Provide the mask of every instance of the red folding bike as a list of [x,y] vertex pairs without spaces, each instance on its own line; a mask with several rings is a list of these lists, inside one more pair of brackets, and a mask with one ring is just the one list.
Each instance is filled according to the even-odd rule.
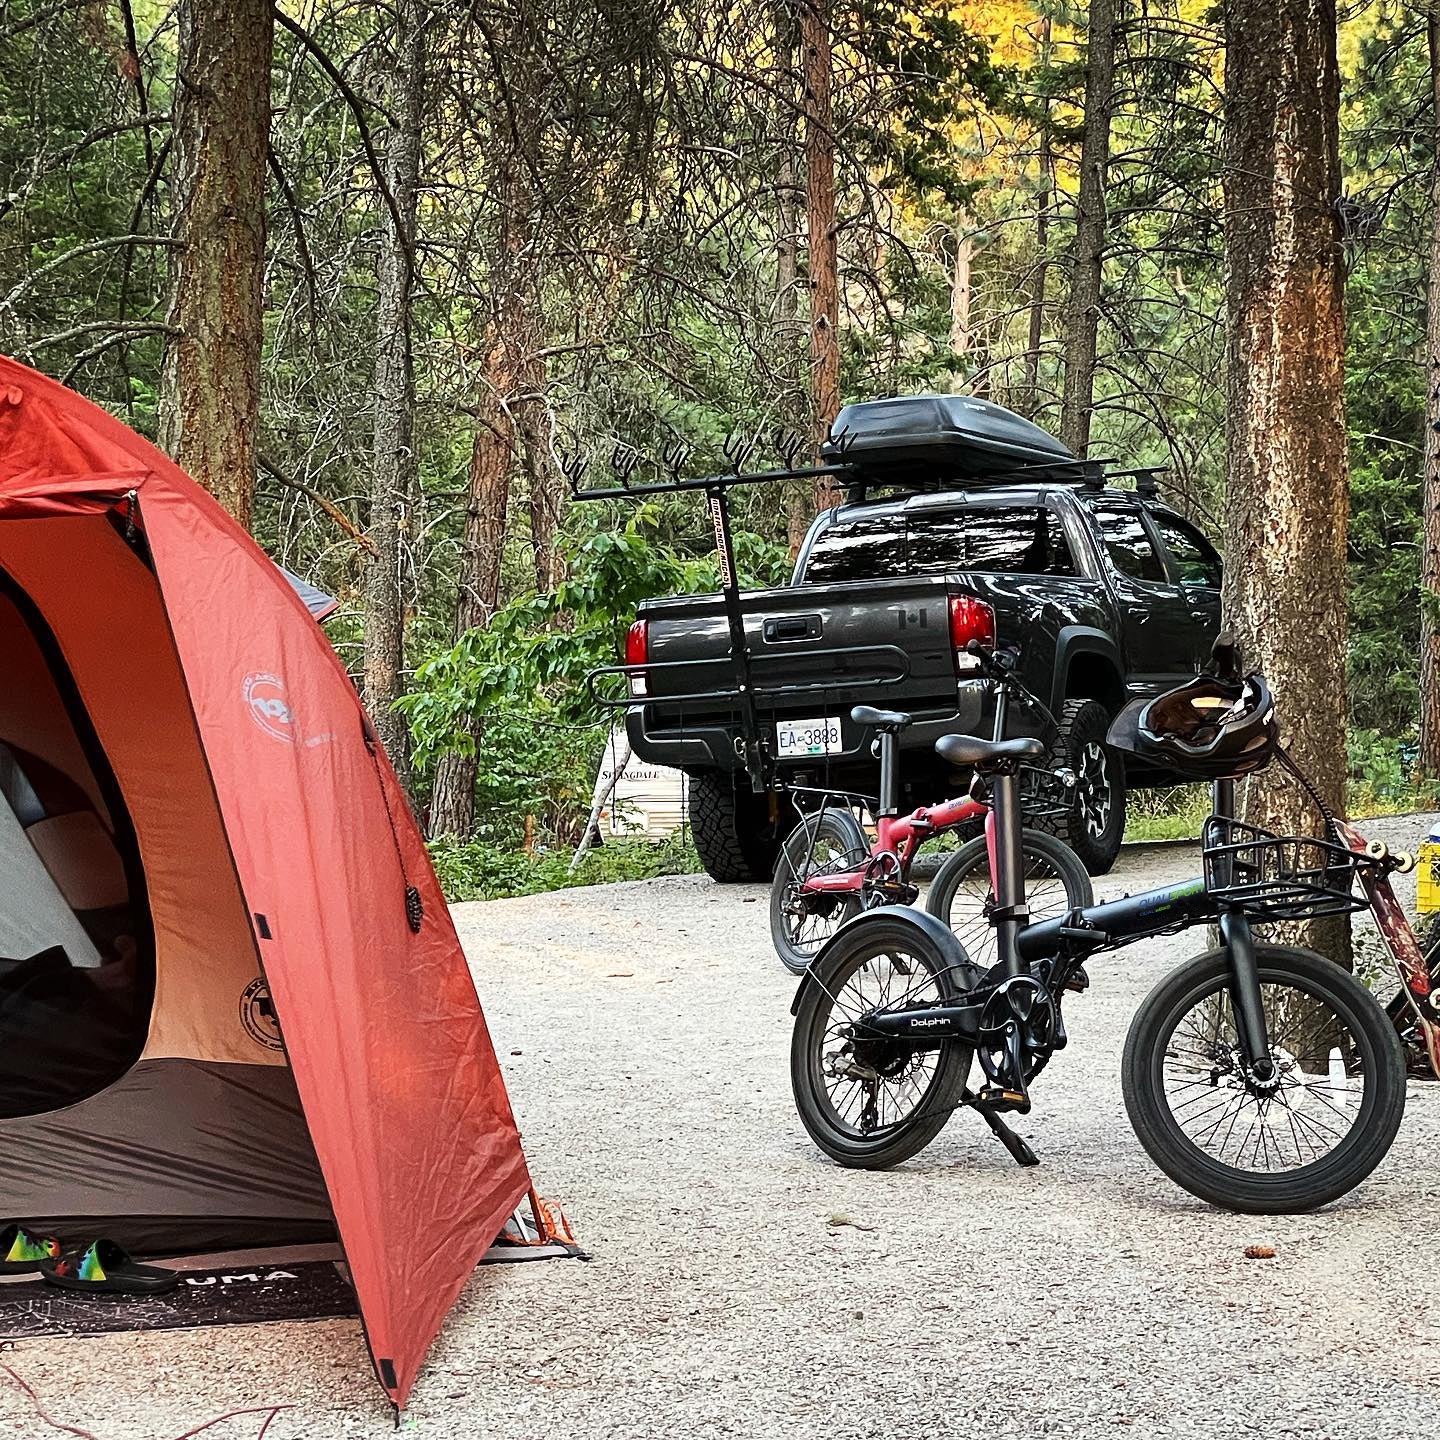
[[[803,974],[822,945],[850,917],[880,905],[913,904],[920,894],[910,877],[916,856],[926,842],[983,823],[985,831],[949,855],[937,871],[926,898],[926,909],[953,929],[968,954],[983,967],[994,959],[994,827],[985,782],[977,777],[968,795],[900,814],[899,733],[912,722],[910,714],[857,705],[850,713],[853,723],[874,731],[880,770],[879,797],[808,787],[792,787],[792,795],[817,797],[820,808],[803,818],[785,842],[775,869],[770,908],[772,936],[779,958],[794,973]],[[1089,877],[1074,851],[1054,836],[1027,827],[1022,842],[1026,896],[1032,918],[1050,918],[1094,902]],[[1012,696],[1053,726],[1053,716],[1010,669],[997,666],[992,684],[995,691],[994,739],[1003,741]],[[1064,813],[1074,776],[1029,767],[1031,815]],[[874,838],[869,840],[857,814],[868,811],[874,817]]]

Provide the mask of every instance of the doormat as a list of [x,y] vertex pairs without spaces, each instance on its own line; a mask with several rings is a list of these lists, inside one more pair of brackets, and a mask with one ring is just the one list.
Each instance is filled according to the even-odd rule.
[[352,1317],[358,1313],[354,1293],[339,1264],[330,1259],[226,1265],[218,1268],[184,1268],[179,1286],[162,1295],[91,1295],[69,1292],[30,1278],[0,1286],[0,1340],[19,1340],[226,1325]]
[[[359,1310],[340,1248],[334,1244],[313,1244],[202,1254],[163,1259],[156,1262],[181,1273],[181,1282],[173,1291],[153,1296],[79,1293],[63,1290],[28,1276],[0,1276],[0,1342],[139,1331],[356,1317]],[[482,1257],[482,1265],[585,1255],[572,1241],[548,1241],[531,1218],[517,1212],[506,1232]]]

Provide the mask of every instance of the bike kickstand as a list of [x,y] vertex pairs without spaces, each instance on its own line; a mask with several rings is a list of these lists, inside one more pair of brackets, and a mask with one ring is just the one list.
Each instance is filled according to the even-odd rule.
[[979,1112],[994,1135],[1004,1146],[1018,1165],[1023,1168],[1038,1166],[1040,1160],[1026,1140],[1014,1132],[999,1115],[989,1108],[977,1102],[978,1096],[967,1090],[965,1094],[966,1102]]

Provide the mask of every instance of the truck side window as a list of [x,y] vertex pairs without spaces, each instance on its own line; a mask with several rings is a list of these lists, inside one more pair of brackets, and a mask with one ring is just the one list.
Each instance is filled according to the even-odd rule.
[[803,578],[805,583],[825,583],[902,576],[905,571],[903,518],[891,512],[864,514],[849,518],[842,517],[822,530],[814,540],[806,560]]
[[1154,583],[1164,583],[1167,579],[1165,570],[1139,514],[1132,506],[1119,503],[1098,503],[1091,506],[1097,525],[1112,563],[1120,573],[1128,577]]
[[1078,573],[1058,515],[1037,506],[978,506],[936,513],[912,512],[908,524],[910,568],[913,573],[941,573],[962,570],[1009,574],[1072,576]]
[[1220,558],[1208,541],[1193,526],[1177,517],[1160,512],[1151,511],[1151,516],[1180,575],[1180,584],[1191,587],[1219,588],[1222,581],[1222,570]]

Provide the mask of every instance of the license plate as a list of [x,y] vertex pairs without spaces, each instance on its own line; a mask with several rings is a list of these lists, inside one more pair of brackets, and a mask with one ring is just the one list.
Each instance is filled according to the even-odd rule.
[[780,760],[841,753],[843,747],[839,719],[820,719],[777,722],[777,750]]

